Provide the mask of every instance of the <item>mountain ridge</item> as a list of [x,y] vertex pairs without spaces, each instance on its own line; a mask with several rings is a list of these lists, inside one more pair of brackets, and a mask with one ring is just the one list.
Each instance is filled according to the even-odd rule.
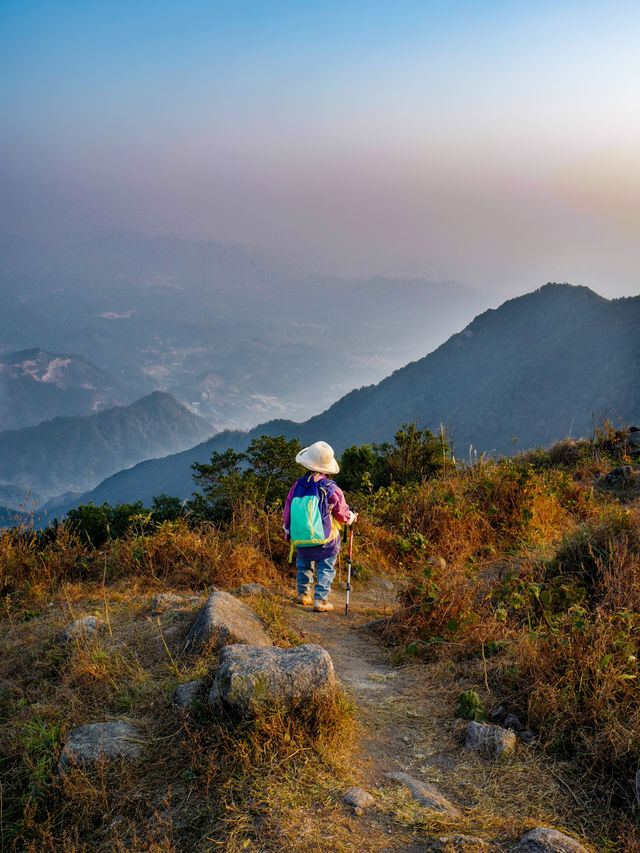
[[110,502],[147,501],[164,491],[185,498],[193,492],[190,464],[208,461],[213,451],[244,449],[255,436],[283,434],[310,443],[321,438],[330,442],[339,454],[348,445],[390,440],[403,423],[416,419],[435,430],[443,422],[459,456],[468,454],[470,445],[478,452],[511,453],[516,439],[518,449],[549,444],[572,432],[586,434],[592,429],[593,412],[631,419],[640,418],[640,388],[631,368],[640,362],[640,296],[608,300],[585,287],[549,283],[533,292],[507,301],[498,308],[485,311],[433,352],[395,371],[379,383],[354,389],[324,411],[302,423],[281,419],[268,421],[246,432],[226,431],[184,452],[158,460],[148,460],[112,476],[82,498]]
[[0,474],[6,494],[11,486],[14,492],[21,487],[45,499],[65,491],[84,492],[109,475],[147,457],[150,453],[160,456],[188,447],[211,432],[211,426],[165,392],[155,392],[127,406],[117,406],[85,417],[60,417],[20,430],[0,432]]

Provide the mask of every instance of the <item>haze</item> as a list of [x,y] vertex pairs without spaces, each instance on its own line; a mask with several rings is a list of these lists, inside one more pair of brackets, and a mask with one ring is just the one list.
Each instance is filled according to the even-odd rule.
[[549,280],[586,284],[607,297],[639,292],[640,234],[640,7],[635,2],[322,2],[64,2],[5,2],[0,13],[1,96],[0,225],[4,231],[47,238],[65,231],[119,227],[141,232],[245,244],[266,250],[288,264],[323,274],[421,276],[431,279],[455,279],[503,297],[523,293]]

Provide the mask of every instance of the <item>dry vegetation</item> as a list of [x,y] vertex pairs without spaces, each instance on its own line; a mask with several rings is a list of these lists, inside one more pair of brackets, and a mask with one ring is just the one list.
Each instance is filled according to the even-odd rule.
[[[152,594],[165,591],[204,596],[212,584],[229,589],[253,580],[274,588],[290,587],[292,576],[280,530],[280,513],[244,504],[225,528],[169,521],[93,548],[64,525],[46,538],[25,529],[0,534],[0,588],[2,592],[2,655],[0,681],[2,831],[0,850],[56,851],[123,850],[158,851],[318,849],[321,822],[333,820],[353,741],[352,713],[342,696],[300,718],[277,714],[240,725],[213,718],[204,707],[189,723],[170,706],[175,684],[212,675],[209,656],[186,659],[180,650],[194,606],[152,617],[149,605]],[[602,850],[638,851],[632,789],[640,755],[640,689],[637,657],[640,638],[640,510],[636,501],[593,490],[594,477],[622,462],[611,433],[594,442],[569,442],[509,461],[483,461],[471,467],[447,468],[442,476],[401,488],[393,485],[364,496],[356,565],[360,578],[398,570],[409,579],[399,611],[388,622],[384,637],[397,646],[398,659],[470,661],[482,675],[477,690],[488,711],[500,701],[534,730],[548,756],[570,765],[580,777],[579,798],[590,797],[615,818],[603,820]],[[105,766],[95,773],[57,774],[57,760],[64,735],[76,724],[119,716],[134,718],[143,726],[144,757],[134,764]],[[281,646],[298,642],[277,599],[254,602]],[[100,637],[60,644],[60,632],[71,620],[86,613],[96,613],[106,625]],[[419,826],[406,802],[395,810],[408,825]]]

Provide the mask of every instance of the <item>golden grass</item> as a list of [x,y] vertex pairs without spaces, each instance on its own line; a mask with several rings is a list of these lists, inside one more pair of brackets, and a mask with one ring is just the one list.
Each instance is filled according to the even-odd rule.
[[[366,823],[366,849],[355,834],[363,828],[343,807],[340,793],[351,779],[355,737],[351,710],[342,699],[298,718],[276,714],[239,726],[213,718],[205,708],[186,721],[170,705],[175,684],[201,677],[208,685],[216,662],[206,653],[187,659],[181,649],[195,609],[189,606],[154,616],[149,609],[153,593],[173,590],[204,598],[212,585],[234,588],[245,582],[260,582],[278,594],[251,598],[278,646],[295,645],[301,636],[289,627],[285,599],[293,578],[278,514],[246,505],[224,531],[209,525],[191,529],[184,520],[108,542],[99,552],[80,542],[64,524],[49,542],[29,532],[0,534],[0,585],[4,590],[0,644],[0,747],[3,752],[3,849],[76,852],[136,849],[153,853],[187,850],[382,850],[389,846],[389,827],[405,841],[453,831],[451,824],[424,812],[399,787],[379,787],[380,812]],[[448,732],[461,677],[480,693],[488,708],[500,701],[528,718],[559,763],[522,747],[512,760],[492,767],[466,754],[440,782],[466,812],[454,829],[505,845],[530,826],[544,822],[593,841],[595,851],[637,853],[640,844],[630,808],[632,782],[640,753],[640,676],[636,660],[640,637],[640,510],[593,493],[588,479],[594,470],[606,470],[606,462],[569,443],[551,461],[541,456],[505,463],[486,462],[404,490],[391,488],[372,496],[357,531],[355,561],[361,576],[408,574],[411,581],[388,632],[405,660],[435,660],[422,689],[442,692],[441,723]],[[130,765],[110,765],[60,780],[54,770],[63,737],[74,725],[123,716],[139,721],[145,743],[143,759]],[[58,638],[65,625],[84,614],[97,614],[106,626],[100,634],[60,645]],[[379,709],[381,727],[398,712],[392,701]],[[446,569],[432,558],[445,557]]]

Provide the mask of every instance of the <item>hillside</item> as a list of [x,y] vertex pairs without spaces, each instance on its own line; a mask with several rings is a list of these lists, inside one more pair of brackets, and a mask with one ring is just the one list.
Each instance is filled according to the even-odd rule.
[[323,437],[339,452],[353,444],[390,440],[402,423],[416,419],[436,430],[443,421],[458,456],[468,454],[470,445],[479,453],[485,452],[512,453],[516,436],[518,450],[549,444],[568,435],[579,436],[591,433],[593,414],[629,422],[640,420],[640,383],[634,369],[640,362],[640,297],[608,301],[586,288],[551,283],[530,294],[506,302],[496,310],[487,311],[429,355],[398,370],[382,382],[351,392],[324,412],[303,423],[281,420],[264,423],[247,432],[225,432],[183,453],[160,460],[152,460],[115,475],[87,495],[96,502],[146,501],[163,492],[187,498],[193,490],[190,466],[193,461],[206,462],[214,450],[245,448],[251,439],[262,434],[296,436],[305,444]]
[[416,418],[436,429],[443,421],[459,455],[467,453],[471,444],[479,452],[507,454],[513,451],[513,436],[517,437],[518,450],[549,444],[568,435],[583,436],[591,432],[593,416],[629,421],[640,417],[640,382],[633,373],[640,360],[640,297],[608,301],[586,288],[549,284],[530,294],[505,302],[499,309],[487,311],[427,357],[408,365],[377,385],[355,391],[304,426],[340,439],[341,445],[388,439],[399,424]]
[[22,429],[59,416],[88,415],[111,406],[125,404],[133,399],[131,386],[128,382],[113,375],[92,363],[82,356],[51,352],[41,349],[33,348],[0,355],[0,430]]
[[86,417],[56,418],[33,427],[0,433],[0,476],[6,485],[2,492],[5,498],[13,494],[14,499],[10,505],[18,506],[14,496],[19,495],[22,502],[29,488],[45,498],[68,490],[83,491],[99,482],[111,473],[149,456],[162,456],[192,445],[211,433],[211,426],[165,393],[156,392],[129,406],[112,408]]
[[513,458],[437,466],[426,479],[348,494],[361,510],[354,532],[354,565],[347,607],[346,548],[340,554],[327,608],[320,613],[298,598],[295,564],[289,562],[280,509],[264,502],[274,484],[286,491],[290,473],[254,468],[225,525],[186,516],[171,520],[123,510],[102,526],[100,506],[46,531],[0,530],[3,606],[0,621],[0,747],[3,771],[3,830],[11,849],[34,853],[246,851],[316,853],[638,853],[637,772],[640,755],[640,668],[637,657],[640,597],[640,469],[627,459],[640,453],[640,433],[604,431],[593,441],[566,441]]

